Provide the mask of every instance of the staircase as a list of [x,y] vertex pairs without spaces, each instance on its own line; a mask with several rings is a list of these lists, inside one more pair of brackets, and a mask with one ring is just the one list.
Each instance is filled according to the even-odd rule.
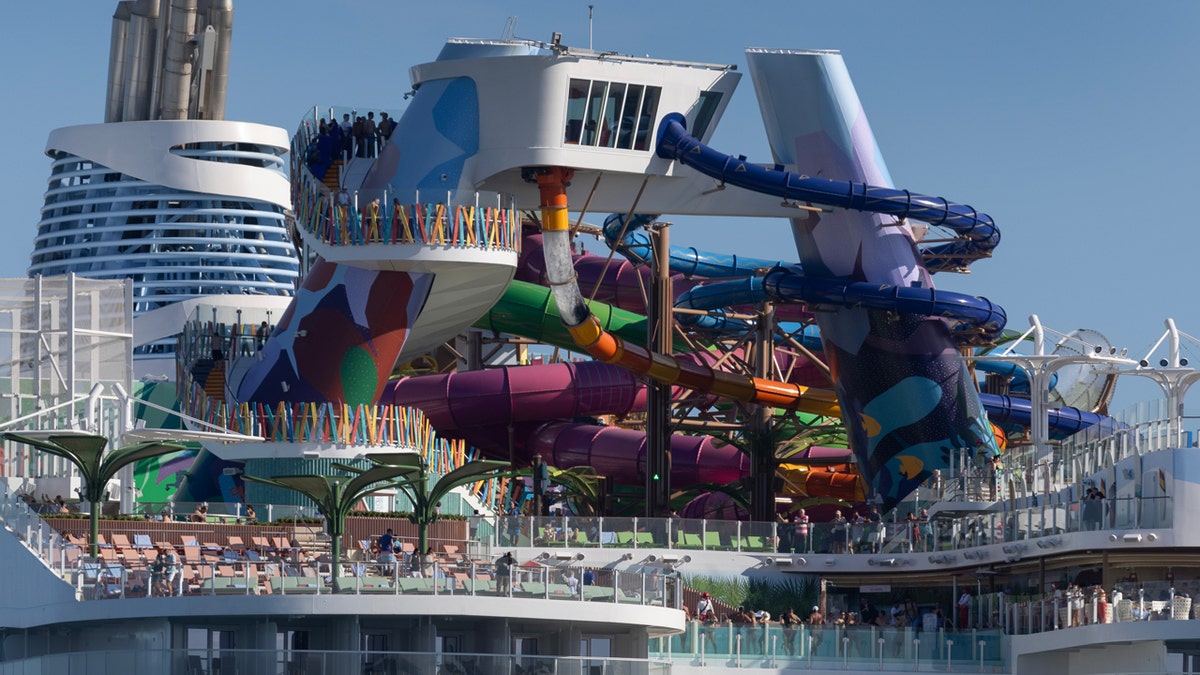
[[322,182],[330,191],[336,193],[341,187],[340,182],[341,170],[345,160],[339,156],[333,162],[325,173]]
[[203,378],[204,388],[205,394],[210,398],[217,400],[223,400],[225,395],[225,371],[226,361],[224,359],[213,362],[210,368]]

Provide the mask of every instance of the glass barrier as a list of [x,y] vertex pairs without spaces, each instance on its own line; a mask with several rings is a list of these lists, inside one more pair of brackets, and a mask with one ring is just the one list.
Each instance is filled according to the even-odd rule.
[[1008,599],[1005,604],[1003,620],[1006,632],[1014,634],[1028,634],[1105,623],[1162,620],[1192,620],[1196,618],[1192,597],[1177,591],[1169,581],[1140,583],[1121,582],[1116,584],[1111,597],[1104,589],[1071,587],[1046,594]]
[[1006,637],[1000,629],[953,632],[927,625],[898,627],[888,626],[850,626],[830,625],[814,628],[804,624],[789,627],[773,622],[740,625],[727,621],[710,625],[691,621],[683,634],[652,641],[652,656],[695,666],[741,668],[804,668],[837,666],[843,669],[857,671],[888,669],[920,670],[927,666],[937,670],[952,669],[953,664],[977,664],[982,667],[1002,667],[1007,648]]
[[97,558],[76,556],[65,569],[65,577],[76,587],[81,600],[99,600],[153,597],[228,595],[304,595],[343,594],[504,596],[556,600],[603,602],[682,608],[682,587],[677,576],[667,572],[635,572],[569,566],[575,558],[560,560],[548,556],[512,566],[449,556],[423,557],[404,553],[367,561],[342,561],[337,578],[326,555],[316,557],[304,551],[275,552],[264,557],[247,550],[243,556],[233,551],[189,548],[183,557],[130,554]]
[[337,651],[321,650],[254,650],[222,649],[196,649],[100,651],[61,653],[0,662],[0,675],[24,675],[28,673],[55,673],[59,675],[105,675],[131,673],[217,673],[236,672],[270,674],[304,673],[308,675],[333,675],[339,673],[490,673],[499,675],[525,673],[604,673],[608,675],[668,675],[671,666],[666,660],[605,657],[574,657],[428,652]]
[[791,524],[715,520],[577,517],[567,516],[502,516],[495,519],[494,542],[499,547],[581,548],[645,548],[726,551],[747,553],[852,554],[899,553],[931,553],[1045,538],[1080,531],[1173,527],[1173,502],[1171,496],[1110,498],[1094,503],[1059,503],[1050,498],[1035,506],[959,517],[873,522],[865,519],[845,522],[810,523],[805,534],[798,534]]

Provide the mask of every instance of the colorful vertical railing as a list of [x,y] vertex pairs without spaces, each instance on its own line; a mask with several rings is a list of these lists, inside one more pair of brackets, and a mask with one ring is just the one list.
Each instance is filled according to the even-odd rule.
[[501,204],[449,205],[445,203],[427,203],[401,204],[397,198],[388,203],[373,200],[365,204],[353,204],[347,194],[345,203],[338,203],[338,197],[304,171],[293,187],[297,222],[307,233],[330,245],[347,246],[410,244],[462,248],[520,250],[520,219],[518,211],[513,206],[505,207]]
[[[229,405],[206,394],[201,383],[191,381],[186,401],[188,415],[237,433],[263,437],[266,442],[335,444],[355,446],[404,448],[419,451],[432,473],[443,474],[481,457],[477,449],[467,445],[464,441],[439,437],[421,411],[411,407],[387,405],[350,405],[338,403],[281,402],[274,406],[251,402]],[[499,509],[503,486],[494,478],[470,484],[467,489],[482,502]]]

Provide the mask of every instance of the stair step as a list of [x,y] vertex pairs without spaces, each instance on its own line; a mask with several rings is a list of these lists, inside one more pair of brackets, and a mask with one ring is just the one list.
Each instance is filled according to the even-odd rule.
[[224,399],[225,361],[219,361],[214,363],[212,368],[205,377],[204,382],[204,392],[211,398]]
[[338,157],[332,164],[326,172],[322,180],[323,184],[332,191],[336,191],[340,189],[340,185],[339,181],[341,172],[340,170],[343,164],[343,160]]

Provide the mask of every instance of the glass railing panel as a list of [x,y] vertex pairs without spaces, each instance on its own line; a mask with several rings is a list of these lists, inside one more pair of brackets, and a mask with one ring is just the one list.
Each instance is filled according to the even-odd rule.
[[159,562],[158,558],[135,559],[131,553],[122,558],[110,553],[107,558],[81,558],[68,569],[68,578],[84,600],[105,600],[176,596],[185,597],[220,595],[319,595],[323,594],[456,595],[507,596],[572,601],[593,601],[680,608],[682,594],[679,579],[667,568],[638,572],[583,568],[573,556],[569,561],[547,553],[528,564],[514,565],[506,571],[494,564],[471,561],[452,563],[436,559],[417,559],[401,554],[393,561],[342,561],[335,579],[333,566],[324,555],[319,558],[291,553],[256,562],[231,555],[219,558],[206,556],[197,560],[177,559],[175,563]]
[[496,528],[496,545],[501,548],[513,548],[521,546],[529,546],[531,529],[528,518],[521,516],[499,516],[495,518]]
[[777,524],[768,522],[740,522],[738,547],[741,552],[775,552],[777,548]]
[[672,519],[672,541],[675,548],[694,550],[701,550],[705,549],[706,527],[707,521],[694,519]]
[[670,658],[676,662],[713,667],[744,668],[848,670],[856,672],[884,669],[891,670],[957,670],[981,663],[987,668],[1002,667],[1006,638],[998,631],[970,631],[950,633],[941,630],[923,631],[915,627],[834,626],[830,625],[815,628],[805,625],[787,629],[774,622],[765,625],[738,625],[727,623],[716,626],[693,625],[689,627],[686,639],[673,639],[655,647],[652,657]]
[[635,540],[639,548],[669,548],[674,524],[673,519],[661,518],[638,518],[636,523]]
[[569,541],[574,537],[574,532],[567,518],[561,517],[550,517],[536,516],[530,518],[529,526],[531,530],[530,546],[537,547],[564,547],[570,545]]
[[566,546],[577,547],[600,547],[602,540],[601,534],[603,519],[598,517],[566,517],[566,529],[569,534],[564,542]]
[[605,517],[603,521],[603,527],[599,534],[602,545],[606,547],[633,548],[637,547],[636,526],[637,518]]
[[119,673],[305,673],[310,675],[340,673],[502,673],[513,672],[536,673],[604,673],[610,675],[665,675],[670,672],[670,663],[662,659],[637,659],[606,657],[578,657],[422,652],[213,649],[176,649],[172,650],[131,649],[127,650],[78,652],[46,655],[0,662],[0,675],[24,675],[39,673],[113,675]]

